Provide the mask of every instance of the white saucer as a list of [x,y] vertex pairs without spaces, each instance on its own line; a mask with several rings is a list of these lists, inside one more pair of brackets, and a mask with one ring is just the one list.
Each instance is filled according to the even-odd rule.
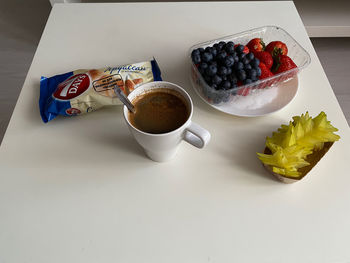
[[232,101],[223,105],[216,106],[208,103],[205,99],[200,96],[204,101],[214,108],[218,110],[232,115],[246,117],[253,117],[262,116],[273,113],[283,108],[289,104],[293,99],[296,96],[299,84],[298,77],[296,76],[286,82],[282,83],[278,85],[267,89],[255,90],[255,92],[246,96],[235,96]]

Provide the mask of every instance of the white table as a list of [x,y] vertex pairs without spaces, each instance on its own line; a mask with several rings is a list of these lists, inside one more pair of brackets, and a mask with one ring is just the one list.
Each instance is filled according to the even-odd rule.
[[[300,13],[300,15],[303,20],[306,29],[310,37],[350,37],[350,19],[349,15],[350,5],[348,0],[334,0],[330,1],[310,0],[293,0],[296,6]],[[49,0],[52,6],[56,3],[80,3],[85,1],[79,0]],[[95,0],[91,2],[104,2],[101,0]],[[143,2],[140,0],[136,0],[136,2]],[[251,1],[249,0],[240,0],[243,1]]]
[[[55,5],[49,18],[0,149],[0,263],[85,262],[288,262],[337,263],[350,261],[350,178],[348,169],[350,150],[350,130],[295,8],[292,2],[216,2],[216,3],[86,4]],[[70,118],[59,118],[47,124],[42,123],[38,112],[39,82],[41,75],[49,76],[80,68],[92,68],[146,60],[156,56],[163,74],[163,79],[179,84],[189,92],[194,101],[194,120],[211,131],[212,139],[207,148],[198,150],[183,142],[175,159],[167,163],[155,163],[146,158],[125,125],[120,107],[105,109],[86,115]],[[190,85],[187,51],[193,44],[263,25],[278,25],[287,30],[311,55],[312,63],[300,76],[299,92],[292,103],[278,113],[258,118],[239,118],[216,111],[200,100]],[[341,138],[305,179],[293,185],[285,185],[271,178],[262,167],[255,153],[262,150],[266,137],[281,124],[308,110],[313,117],[324,109]]]

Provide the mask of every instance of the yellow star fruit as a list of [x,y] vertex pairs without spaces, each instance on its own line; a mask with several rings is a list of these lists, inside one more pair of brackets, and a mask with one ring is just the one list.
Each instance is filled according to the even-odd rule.
[[272,137],[266,137],[266,147],[272,152],[269,154],[257,153],[258,157],[263,163],[272,167],[273,172],[291,177],[299,177],[301,173],[297,170],[310,164],[305,160],[308,155],[323,148],[325,142],[332,142],[340,140],[340,136],[333,133],[339,130],[332,126],[328,120],[326,115],[323,111],[315,118],[310,117],[308,112],[299,116],[294,116],[292,121],[287,125],[281,125],[277,132],[273,132]]

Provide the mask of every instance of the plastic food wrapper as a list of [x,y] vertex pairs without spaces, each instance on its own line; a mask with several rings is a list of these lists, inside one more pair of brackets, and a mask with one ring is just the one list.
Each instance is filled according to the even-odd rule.
[[42,77],[40,83],[40,93],[39,106],[42,119],[45,123],[53,119],[58,115],[71,116],[92,112],[104,106],[113,105],[121,105],[122,103],[115,94],[113,89],[116,85],[127,95],[141,84],[154,81],[161,81],[161,72],[155,59],[150,61],[114,67],[108,67],[100,69],[82,70],[77,70],[48,78]]

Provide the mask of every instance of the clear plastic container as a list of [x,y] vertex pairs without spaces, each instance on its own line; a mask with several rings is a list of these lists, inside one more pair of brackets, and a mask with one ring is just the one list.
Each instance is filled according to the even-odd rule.
[[[310,64],[311,60],[310,56],[306,50],[290,35],[286,31],[279,27],[275,26],[264,26],[232,35],[208,41],[192,46],[189,51],[189,55],[191,66],[191,81],[194,88],[202,99],[214,107],[225,112],[237,115],[242,115],[234,112],[243,112],[247,109],[239,109],[239,107],[248,107],[246,106],[255,102],[241,103],[242,106],[236,103],[238,97],[246,97],[245,100],[249,100],[249,97],[254,97],[254,100],[269,89],[275,87],[276,90],[281,89],[285,87],[284,82],[292,81],[290,79],[297,79],[297,74]],[[252,38],[262,38],[266,45],[272,41],[282,41],[288,46],[288,55],[298,67],[281,73],[280,73],[268,78],[227,90],[216,90],[208,85],[191,59],[191,53],[194,49],[201,48],[205,48],[221,41],[227,42],[232,41],[236,44],[241,44],[246,45]],[[263,115],[265,114],[258,114],[259,107],[254,108],[252,116]],[[230,111],[231,107],[236,107],[236,110]],[[288,99],[286,100],[285,104],[289,103]],[[281,108],[286,105],[280,105],[279,107]],[[291,100],[295,94],[289,99]],[[249,116],[250,112],[246,115]],[[263,105],[264,103],[259,102]]]

